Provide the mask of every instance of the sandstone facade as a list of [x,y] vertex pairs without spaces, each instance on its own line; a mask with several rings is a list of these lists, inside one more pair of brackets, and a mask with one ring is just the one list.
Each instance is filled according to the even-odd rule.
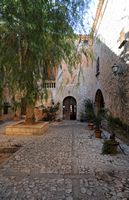
[[[83,103],[86,98],[90,98],[94,103],[94,107],[96,111],[101,106],[109,109],[114,117],[118,117],[127,124],[129,124],[129,67],[128,60],[124,57],[128,52],[128,38],[124,45],[120,48],[119,48],[122,43],[125,39],[122,35],[126,35],[129,31],[129,19],[127,18],[129,9],[128,2],[120,0],[116,5],[115,1],[99,0],[95,18],[93,26],[94,35],[93,46],[93,55],[94,59],[88,63],[83,55],[82,59],[81,68],[82,75],[79,76],[79,69],[74,70],[72,77],[69,79],[68,71],[67,66],[62,65],[62,73],[61,77],[62,79],[60,82],[57,78],[57,89],[55,93],[55,101],[59,101],[61,106],[60,111],[60,116],[62,119],[63,109],[63,99],[68,96],[72,96],[76,99],[77,103],[77,119],[80,119],[81,112],[85,109]],[[119,66],[119,73],[116,75],[113,74],[112,67],[115,63]],[[62,84],[65,87],[61,90],[58,90]],[[77,85],[76,77],[79,77],[79,82]],[[124,52],[124,56],[122,58],[122,52]]]
[[[104,0],[105,1],[100,0],[98,6],[93,28],[94,30],[94,36],[93,49],[96,60],[99,58],[99,75],[93,79],[94,85],[94,94],[96,93],[97,89],[101,89],[104,99],[105,107],[109,109],[115,117],[119,117],[123,121],[129,125],[129,63],[129,59],[124,58],[128,55],[128,46],[129,48],[128,40],[129,38],[127,36],[129,32],[129,22],[128,15],[129,9],[128,2],[125,0],[124,2],[121,0],[117,2],[109,0],[110,1]],[[118,75],[114,75],[112,71],[112,67],[116,63],[119,67]],[[96,62],[95,60],[93,65],[94,71],[96,74]]]
[[[65,109],[64,100],[67,98],[73,98],[76,102],[76,106],[72,107],[71,108],[69,104],[69,110],[75,111],[76,119],[79,120],[81,116],[84,111],[84,100],[88,98],[92,100],[96,111],[101,107],[108,108],[115,117],[118,117],[127,124],[129,124],[129,65],[127,61],[129,44],[125,37],[129,31],[129,22],[128,15],[129,11],[128,0],[119,0],[116,5],[116,0],[99,0],[95,18],[94,21],[93,28],[94,36],[92,41],[90,37],[85,37],[81,36],[78,41],[77,45],[83,45],[89,54],[92,55],[92,59],[87,59],[83,52],[81,62],[78,66],[74,67],[66,65],[63,61],[59,66],[55,80],[51,80],[46,82],[44,87],[47,88],[48,93],[48,97],[47,101],[41,99],[37,101],[36,107],[41,107],[42,103],[47,106],[51,106],[52,102],[56,103],[59,102],[60,104],[60,109],[58,114],[58,118],[63,118]],[[114,75],[112,71],[112,66],[116,63],[122,70],[120,74]]]
[[54,88],[48,88],[48,91],[49,97],[47,101],[46,105],[50,105],[51,99],[56,103],[59,102],[60,104],[59,118],[63,118],[63,102],[65,98],[69,97],[73,97],[76,101],[77,105],[76,106],[76,119],[78,119],[79,121],[81,113],[84,112],[84,100],[87,98],[91,98],[92,96],[92,82],[91,75],[93,66],[91,61],[87,61],[87,58],[83,55],[82,63],[78,66],[75,67],[77,68],[71,67],[71,73],[69,70],[67,65],[63,62],[62,63],[60,67],[59,65],[58,73],[56,79],[56,87]]

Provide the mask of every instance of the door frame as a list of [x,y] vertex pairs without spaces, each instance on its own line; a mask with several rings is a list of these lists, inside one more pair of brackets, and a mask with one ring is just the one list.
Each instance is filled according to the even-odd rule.
[[[72,120],[76,120],[77,116],[77,103],[76,99],[72,96],[68,96],[63,99],[63,104],[62,102],[63,106],[63,112],[62,110],[63,114],[63,119]],[[70,101],[68,103],[68,107],[66,107],[67,101]],[[65,116],[66,113],[67,116]]]

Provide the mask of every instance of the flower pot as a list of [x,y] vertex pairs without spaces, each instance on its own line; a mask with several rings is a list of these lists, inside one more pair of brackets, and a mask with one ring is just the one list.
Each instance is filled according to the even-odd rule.
[[91,121],[89,124],[88,122],[88,126],[90,130],[93,130],[94,129],[94,125]]
[[101,135],[102,131],[100,130],[95,130],[95,137],[97,138],[101,138]]

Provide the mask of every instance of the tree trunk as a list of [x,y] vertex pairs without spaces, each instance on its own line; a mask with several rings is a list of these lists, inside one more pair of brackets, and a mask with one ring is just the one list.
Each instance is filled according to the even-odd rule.
[[2,121],[2,109],[0,107],[0,121]]
[[26,115],[25,124],[30,125],[34,124],[35,123],[34,110],[34,104],[29,104],[28,106],[27,104],[26,111]]

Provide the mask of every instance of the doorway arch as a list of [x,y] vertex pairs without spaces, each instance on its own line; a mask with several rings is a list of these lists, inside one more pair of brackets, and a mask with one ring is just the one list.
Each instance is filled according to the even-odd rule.
[[101,90],[99,89],[98,89],[95,96],[95,110],[97,114],[102,107],[103,109],[105,105],[103,95]]
[[71,96],[67,96],[69,97],[64,98],[63,103],[63,119],[68,120],[76,120],[77,107],[77,103],[75,98]]

